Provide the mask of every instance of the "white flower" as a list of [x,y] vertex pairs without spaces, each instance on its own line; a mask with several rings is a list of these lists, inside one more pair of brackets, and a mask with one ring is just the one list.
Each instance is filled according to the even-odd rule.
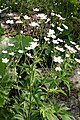
[[[55,31],[51,29],[50,28],[48,34],[47,32],[47,37],[52,37],[53,39],[53,35],[55,34]],[[56,36],[55,35],[55,37],[56,37]]]
[[21,29],[20,33],[23,34],[23,31]]
[[47,23],[51,20],[50,19],[49,17],[45,23]]
[[16,24],[17,24],[21,23],[20,24],[24,23],[20,20],[18,20],[17,19]]
[[76,53],[77,51],[73,48],[72,47],[67,45],[66,43],[65,46],[70,52],[71,53]]
[[47,15],[43,14],[45,13],[41,13],[35,16],[37,16],[38,17],[43,20],[43,19],[47,19]]
[[7,15],[11,17],[11,16],[15,15],[12,13],[8,13]]
[[59,44],[60,43],[56,40],[51,41],[55,44]]
[[27,56],[31,58],[33,58],[30,53],[26,53]]
[[65,29],[69,29],[67,28],[69,27],[64,24],[62,24]]
[[15,2],[16,5],[19,3]]
[[8,43],[8,46],[12,46],[10,47],[14,46],[14,44]]
[[57,41],[62,42],[63,42],[63,40],[58,38]]
[[77,74],[80,75],[80,71],[77,71]]
[[56,71],[60,71],[63,70],[59,67],[56,67],[55,69]]
[[80,49],[79,45],[74,46],[76,47],[76,49],[80,51]]
[[76,43],[72,41],[70,41],[71,44],[76,45]]
[[61,56],[55,57],[54,55],[54,61],[59,63],[63,62],[63,58],[62,60]]
[[33,27],[39,26],[39,24],[35,22],[31,22],[29,25]]
[[51,26],[54,27],[56,26],[52,23]]
[[9,55],[14,56],[14,54],[16,53],[13,52],[9,53]]
[[50,36],[54,39],[56,38],[56,35],[54,35]]
[[39,42],[39,39],[33,38],[33,41],[37,42],[38,40]]
[[53,12],[51,12],[51,16],[55,16],[55,13]]
[[44,36],[45,41],[49,41],[49,38],[45,37]]
[[60,20],[64,20],[66,19],[61,16],[62,15],[57,14],[56,15]]
[[64,49],[57,46],[55,48],[61,52],[62,52],[66,51]]
[[23,53],[25,51],[22,50],[18,50],[19,53]]
[[57,27],[58,30],[62,32],[63,32],[63,29],[59,27]]
[[30,18],[30,17],[26,15],[22,17],[24,17],[24,19],[29,20]]
[[2,62],[4,63],[8,63],[9,61],[10,60],[6,58],[2,58]]
[[70,57],[70,55],[68,54],[64,55],[67,57]]
[[75,58],[75,61],[79,63],[80,63],[80,59]]
[[6,23],[9,24],[14,24],[14,21],[12,20],[7,20]]
[[40,45],[36,43],[38,42],[30,42],[30,46],[33,50],[36,46]]
[[4,50],[1,52],[6,54],[7,52],[8,51]]
[[40,44],[37,44],[37,42],[30,42],[30,46],[29,47],[25,47],[25,49],[29,50],[33,49]]
[[38,8],[34,8],[33,11],[38,12],[40,10]]
[[12,17],[16,20],[20,19],[20,16],[19,16]]

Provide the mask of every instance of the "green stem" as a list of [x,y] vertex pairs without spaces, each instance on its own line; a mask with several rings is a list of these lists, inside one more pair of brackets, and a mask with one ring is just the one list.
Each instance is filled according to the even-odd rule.
[[28,114],[29,120],[31,120],[31,100],[32,92],[31,87],[31,83],[32,75],[29,83],[29,86],[30,95],[29,100],[30,103],[29,108],[29,116]]

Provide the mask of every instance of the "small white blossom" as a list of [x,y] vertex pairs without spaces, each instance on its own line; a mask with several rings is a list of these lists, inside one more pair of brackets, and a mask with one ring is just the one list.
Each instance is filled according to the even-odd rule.
[[58,62],[59,63],[63,62],[63,58],[62,60],[61,56],[55,57],[54,55],[54,62]]
[[9,61],[10,60],[6,58],[2,58],[2,62],[4,63],[8,63]]
[[54,27],[56,26],[52,23],[51,26]]
[[78,63],[80,63],[80,59],[75,58],[75,61]]
[[57,46],[55,47],[58,51],[62,52],[66,51],[64,49]]
[[31,58],[33,58],[30,53],[26,53],[27,56]]
[[67,28],[69,27],[64,24],[62,24],[65,29],[69,29]]
[[[47,37],[53,37],[53,36],[55,33],[55,31],[51,29],[50,28],[48,34],[47,32]],[[56,36],[55,35],[55,37],[56,37]]]
[[8,43],[8,46],[12,46],[10,47],[14,46],[14,44]]
[[44,36],[45,41],[49,41],[49,38],[45,37]]
[[45,23],[47,23],[51,20],[50,19],[49,17]]
[[57,27],[58,30],[62,32],[63,32],[63,29],[59,27]]
[[38,17],[43,20],[43,19],[47,19],[47,15],[43,14],[45,13],[41,13],[35,16]]
[[33,49],[40,44],[37,44],[37,42],[30,42],[30,46],[29,47],[25,47],[25,49],[29,50]]
[[70,52],[71,53],[76,53],[77,51],[73,48],[72,47],[67,45],[66,43],[65,46]]
[[61,16],[62,15],[57,14],[56,15],[60,20],[64,20],[66,19]]
[[56,40],[51,41],[55,44],[59,44],[60,43]]
[[33,41],[37,42],[38,40],[39,42],[39,39],[33,38]]
[[80,51],[80,49],[79,45],[74,46],[76,47],[76,49]]
[[23,53],[25,51],[22,50],[18,50],[19,53]]
[[17,24],[21,24],[24,23],[20,20],[17,20],[16,23]]
[[70,57],[70,55],[68,54],[64,55],[67,57]]
[[6,54],[8,52],[5,50],[3,50],[2,53]]
[[63,70],[59,67],[56,67],[55,69],[56,71],[60,71]]
[[12,20],[7,20],[6,23],[9,24],[14,24],[14,21]]
[[26,15],[24,16],[23,16],[25,20],[29,20],[30,18],[30,17]]
[[63,40],[58,38],[57,41],[62,42],[63,42]]
[[77,71],[77,74],[80,75],[80,71]]
[[12,13],[8,13],[7,15],[11,17],[11,16],[15,15]]
[[9,55],[14,56],[14,54],[16,53],[13,52],[9,53]]
[[55,13],[53,12],[51,12],[51,16],[55,16]]
[[20,33],[23,34],[23,31],[21,29]]
[[38,12],[40,10],[38,8],[34,8],[33,11]]
[[15,2],[15,6],[16,5],[19,3]]
[[72,41],[70,41],[71,44],[76,45],[76,43]]
[[40,45],[36,43],[38,42],[30,42],[30,46],[33,50],[36,46]]
[[12,17],[16,20],[20,19],[20,16],[19,16]]
[[33,27],[39,26],[39,24],[35,22],[31,22],[29,25]]
[[21,76],[18,77],[21,78]]
[[54,39],[56,38],[56,35],[54,35],[50,36]]

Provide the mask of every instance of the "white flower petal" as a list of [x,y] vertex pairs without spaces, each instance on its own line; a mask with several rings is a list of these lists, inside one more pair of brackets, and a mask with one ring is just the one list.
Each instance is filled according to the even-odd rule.
[[4,63],[8,63],[9,61],[10,60],[6,58],[2,58],[2,62]]
[[59,67],[56,67],[55,69],[56,71],[60,71],[63,70]]
[[14,24],[14,21],[12,20],[7,20],[6,23],[9,24]]
[[22,50],[18,50],[19,53],[23,53],[25,51]]

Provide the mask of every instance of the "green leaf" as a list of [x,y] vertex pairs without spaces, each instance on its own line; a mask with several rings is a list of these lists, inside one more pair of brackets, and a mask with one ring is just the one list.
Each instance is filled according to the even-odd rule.
[[0,107],[3,107],[5,98],[3,97],[5,96],[0,96]]
[[15,49],[20,48],[24,50],[26,46],[27,47],[28,47],[30,42],[32,41],[32,37],[30,36],[18,35],[14,38],[13,39],[15,43],[15,48],[17,48]]
[[13,117],[19,120],[25,120],[22,114],[17,114]]
[[49,90],[49,92],[58,93],[59,92],[64,94],[65,95],[67,94],[61,89],[55,89],[53,88]]
[[[2,63],[1,58],[0,59],[0,76],[3,76],[5,74],[5,70],[7,65],[6,63]],[[1,57],[1,56],[0,55],[0,57]]]
[[62,120],[73,120],[69,117],[71,116],[65,115],[61,115]]
[[51,114],[48,112],[46,112],[47,119],[50,120],[59,120],[56,115],[52,114]]

